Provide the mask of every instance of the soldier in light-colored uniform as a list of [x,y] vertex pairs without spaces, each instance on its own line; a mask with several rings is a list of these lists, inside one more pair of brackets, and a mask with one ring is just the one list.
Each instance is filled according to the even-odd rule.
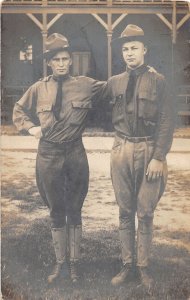
[[[108,80],[107,87],[108,94],[112,99],[113,108],[112,119],[116,134],[114,143],[111,154],[111,173],[113,185],[117,202],[119,206],[119,228],[123,266],[121,270],[112,280],[112,286],[117,286],[132,279],[137,264],[141,282],[146,288],[151,288],[153,284],[153,280],[148,270],[150,251],[152,240],[153,219],[154,211],[159,200],[163,193],[165,187],[167,174],[167,167],[166,156],[170,149],[172,143],[173,133],[173,106],[171,99],[168,95],[168,90],[164,76],[160,74],[145,64],[144,57],[147,51],[144,33],[140,27],[130,24],[125,29],[119,38],[112,41],[112,46],[119,47],[122,52],[123,58],[126,64],[126,72],[112,77]],[[138,219],[137,242],[137,253],[135,253],[135,217],[136,213]]]
[[[82,134],[85,128],[88,113],[104,83],[82,76],[74,77],[70,76],[69,71],[72,61],[68,42],[66,38],[60,34],[54,33],[48,37],[46,44],[46,51],[44,55],[53,74],[37,82],[30,87],[19,101],[15,105],[13,115],[13,121],[19,131],[28,132],[35,137],[40,138],[36,163],[36,176],[38,188],[41,196],[46,205],[49,207],[53,242],[56,258],[56,265],[48,279],[49,284],[66,272],[67,266],[66,256],[67,244],[69,247],[69,254],[71,274],[71,278],[73,282],[77,282],[79,277],[76,267],[76,264],[80,258],[80,245],[82,230],[81,210],[88,190],[89,176],[89,168],[86,153],[82,141]],[[66,227],[68,230],[68,241],[67,238],[67,232]]]

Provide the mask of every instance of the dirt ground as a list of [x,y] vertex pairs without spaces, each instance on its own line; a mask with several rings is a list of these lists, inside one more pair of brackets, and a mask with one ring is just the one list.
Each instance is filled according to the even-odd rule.
[[159,204],[155,213],[154,228],[154,240],[152,248],[151,265],[151,271],[156,283],[153,293],[149,295],[141,288],[137,288],[137,282],[132,282],[117,289],[110,286],[111,277],[116,274],[120,267],[120,251],[118,235],[118,210],[111,183],[109,165],[109,153],[100,153],[94,152],[88,153],[91,174],[89,192],[84,204],[83,213],[83,224],[82,257],[80,267],[82,278],[80,285],[73,287],[71,283],[61,279],[54,287],[48,287],[46,279],[54,261],[54,255],[49,226],[48,211],[43,205],[38,193],[35,182],[35,162],[36,152],[25,152],[3,151],[2,192],[2,292],[4,300],[24,300],[28,299],[35,300],[101,300],[150,299],[185,300],[190,299],[190,224],[189,220],[190,204],[190,191],[189,187],[190,169],[190,153],[172,153],[168,155],[169,169],[169,175],[167,189]]

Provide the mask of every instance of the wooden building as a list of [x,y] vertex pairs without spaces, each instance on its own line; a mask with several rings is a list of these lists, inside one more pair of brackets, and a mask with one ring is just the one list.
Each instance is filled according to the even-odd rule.
[[179,112],[185,119],[181,121],[188,124],[190,99],[190,3],[186,1],[158,0],[4,0],[2,7],[2,78],[3,122],[10,122],[13,105],[26,88],[41,77],[48,74],[47,66],[41,55],[45,48],[45,42],[48,35],[54,32],[59,32],[67,37],[71,45],[73,53],[72,75],[86,75],[101,80],[105,80],[112,75],[123,71],[122,59],[119,54],[112,51],[110,44],[111,39],[119,36],[127,24],[133,23],[143,28],[149,40],[147,58],[149,64],[165,75],[170,82],[177,88],[174,94],[178,94]]

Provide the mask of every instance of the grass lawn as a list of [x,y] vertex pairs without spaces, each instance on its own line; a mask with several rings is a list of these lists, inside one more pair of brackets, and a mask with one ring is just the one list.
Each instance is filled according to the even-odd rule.
[[52,243],[47,209],[44,207],[35,184],[35,153],[29,152],[18,152],[4,151],[3,156],[2,197],[2,292],[4,300],[84,300],[131,300],[135,299],[186,300],[190,299],[190,244],[189,203],[190,195],[189,182],[190,170],[171,167],[166,192],[161,200],[155,213],[154,232],[154,240],[152,248],[151,265],[151,272],[156,282],[155,287],[151,295],[141,288],[137,288],[137,282],[131,282],[116,289],[110,286],[111,277],[116,274],[120,267],[120,248],[118,236],[118,208],[116,204],[109,174],[109,153],[88,153],[91,174],[89,192],[83,208],[83,224],[82,257],[79,268],[83,278],[78,286],[73,286],[68,280],[60,279],[54,286],[48,287],[46,280],[54,262],[54,253]]

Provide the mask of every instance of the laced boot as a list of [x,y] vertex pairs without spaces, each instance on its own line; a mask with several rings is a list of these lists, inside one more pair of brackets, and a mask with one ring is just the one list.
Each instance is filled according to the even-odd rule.
[[56,259],[56,264],[53,269],[52,273],[49,275],[47,280],[49,284],[53,283],[56,279],[62,275],[65,277],[67,276],[68,272],[68,270],[66,260],[66,228],[65,226],[62,228],[52,228],[52,235],[53,243]]
[[64,263],[56,263],[53,269],[51,274],[48,277],[48,283],[51,284],[57,279],[61,276],[65,276],[63,275],[66,274],[67,265],[66,262],[62,262]]
[[82,226],[80,225],[69,225],[69,243],[70,261],[70,273],[71,279],[73,283],[77,283],[79,281],[80,277],[77,269],[77,265],[80,259],[81,254],[80,252],[80,248],[82,233]]
[[139,267],[139,273],[140,281],[143,286],[150,291],[153,287],[154,282],[152,277],[151,276],[148,271],[148,268],[146,267]]
[[74,284],[78,283],[79,279],[80,279],[77,268],[76,262],[70,262],[70,274],[71,280]]
[[133,271],[132,264],[125,264],[122,268],[120,272],[114,277],[112,278],[111,282],[112,286],[116,286],[115,287],[120,285],[124,283],[124,282],[128,282],[131,281],[131,280],[133,276]]

